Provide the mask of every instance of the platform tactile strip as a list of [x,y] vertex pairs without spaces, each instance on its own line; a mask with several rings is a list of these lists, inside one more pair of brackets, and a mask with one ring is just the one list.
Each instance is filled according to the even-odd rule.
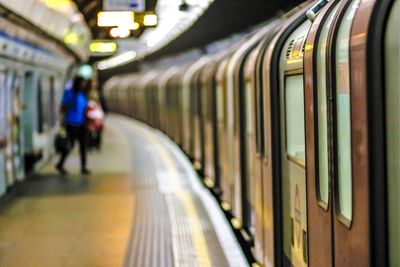
[[140,266],[151,267],[173,266],[178,267],[225,267],[229,266],[212,224],[200,200],[192,190],[191,185],[187,178],[186,170],[180,166],[172,154],[157,139],[157,135],[149,129],[135,131],[138,127],[123,120],[115,120],[130,141],[132,148],[132,179],[131,184],[136,196],[136,202],[135,219],[130,243],[126,257],[125,267],[136,267]]

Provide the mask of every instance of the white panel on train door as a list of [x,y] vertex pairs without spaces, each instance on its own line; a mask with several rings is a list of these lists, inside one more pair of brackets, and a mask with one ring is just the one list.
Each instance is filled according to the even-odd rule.
[[7,185],[10,186],[15,182],[14,176],[13,159],[13,153],[12,130],[12,122],[13,118],[12,113],[12,93],[13,73],[9,70],[6,75],[5,92],[6,90],[6,130],[7,144],[5,153],[6,157],[6,177]]
[[23,136],[21,116],[22,102],[22,92],[23,81],[21,77],[18,73],[15,73],[12,85],[12,118],[13,116],[12,123],[12,129],[13,151],[13,170],[15,177],[15,179],[19,180],[23,180],[25,175],[24,172],[24,161],[23,140]]
[[[6,90],[5,86],[6,80],[6,75],[5,70],[1,66],[0,69],[0,122],[0,138],[1,142],[5,141],[6,135],[6,122],[7,118],[6,113]],[[3,195],[5,193],[7,185],[6,180],[6,174],[5,169],[6,171],[5,149],[3,145],[3,143],[0,148],[0,195]]]

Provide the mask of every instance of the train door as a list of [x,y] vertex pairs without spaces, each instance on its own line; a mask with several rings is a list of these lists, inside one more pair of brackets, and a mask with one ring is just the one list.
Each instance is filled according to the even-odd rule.
[[304,58],[305,78],[306,126],[307,160],[308,219],[309,263],[312,266],[332,266],[332,248],[333,243],[332,228],[332,199],[329,193],[330,189],[329,152],[329,132],[330,126],[328,125],[329,111],[329,91],[327,63],[329,32],[339,9],[339,4],[333,0],[322,10],[315,20],[308,36],[306,46]]
[[400,33],[399,29],[400,21],[400,1],[396,1],[393,6],[388,22],[385,45],[386,63],[386,113],[387,167],[387,180],[388,226],[388,243],[389,247],[388,252],[389,258],[388,262],[390,267],[395,267],[400,266],[400,221],[399,217],[400,211],[400,77],[399,73],[400,65]]
[[[204,128],[204,167],[203,167],[206,185],[210,188],[216,187],[215,179],[215,175],[213,165],[214,160],[213,155],[213,141],[212,126],[213,128],[212,120],[214,105],[213,89],[212,76],[209,74],[213,72],[213,65],[211,61],[203,69],[201,73],[201,99],[202,113]],[[207,80],[211,78],[211,81]]]
[[280,70],[280,86],[279,90],[280,102],[280,117],[281,123],[280,127],[281,139],[280,149],[281,161],[282,217],[283,221],[283,238],[284,266],[307,266],[308,262],[307,219],[307,203],[305,165],[305,152],[304,97],[303,56],[303,47],[308,31],[311,26],[311,22],[306,21],[293,31],[287,40],[281,53]]
[[6,94],[6,71],[3,67],[0,70],[0,195],[3,195],[5,193],[7,185],[6,174],[6,146],[8,141],[7,138],[7,118],[6,105],[7,101]]
[[219,152],[217,139],[218,137],[218,131],[216,121],[216,81],[215,77],[218,65],[218,59],[222,59],[222,57],[218,55],[215,59],[210,59],[202,73],[202,83],[203,87],[202,90],[203,94],[202,103],[203,108],[202,108],[204,120],[204,128],[205,168],[204,166],[205,174],[205,182],[207,186],[213,190],[215,194],[219,195],[221,192],[219,175],[217,166],[219,166],[218,159],[218,154]]
[[6,93],[6,114],[7,120],[6,133],[7,137],[6,156],[6,169],[7,185],[10,186],[14,184],[15,180],[14,165],[13,167],[14,153],[13,154],[14,146],[14,138],[13,134],[14,132],[13,127],[15,123],[14,121],[13,114],[14,99],[13,98],[13,86],[14,72],[8,70],[6,78],[6,85],[5,89]]
[[254,75],[252,66],[255,64],[257,49],[252,51],[246,60],[244,70],[244,104],[245,124],[245,129],[244,138],[245,146],[246,151],[241,152],[246,154],[245,168],[246,172],[245,176],[248,184],[245,187],[247,191],[245,197],[249,201],[248,205],[244,210],[245,216],[243,216],[249,220],[245,223],[251,235],[254,237],[255,232],[254,231],[255,220],[254,207],[255,209],[254,189],[256,185],[254,179],[254,158],[256,153],[255,144],[255,99],[256,101],[254,79],[251,78]]
[[23,131],[22,136],[23,134],[24,147],[25,161],[25,165],[29,165],[28,169],[32,167],[34,159],[33,157],[34,151],[33,147],[34,123],[34,106],[31,99],[34,99],[34,94],[35,94],[33,86],[34,84],[34,77],[32,72],[27,72],[24,77],[24,83],[22,97],[21,122]]
[[228,160],[228,156],[230,152],[229,147],[229,143],[227,139],[227,103],[226,80],[226,76],[225,76],[228,63],[228,58],[222,61],[218,66],[216,76],[216,125],[218,133],[217,139],[219,151],[219,158],[218,160],[219,164],[218,168],[220,176],[220,180],[222,192],[222,198],[224,202],[224,209],[229,210],[232,203],[231,200],[231,179],[229,170],[227,164]]
[[15,176],[14,178],[21,181],[24,177],[24,157],[23,138],[22,123],[21,119],[22,101],[22,94],[21,90],[23,81],[21,75],[15,72],[13,76],[12,89],[12,125],[11,129],[12,133],[12,141],[13,145],[12,149],[13,161],[13,172]]
[[[309,47],[311,53],[306,52],[308,56],[306,67],[309,73],[306,84],[308,144],[307,157],[308,170],[310,230],[309,236],[310,248],[310,264],[317,266],[372,266],[375,261],[385,265],[381,260],[386,261],[384,237],[385,233],[384,219],[373,218],[379,211],[373,210],[377,207],[378,191],[374,185],[382,184],[382,176],[376,174],[383,156],[375,155],[375,143],[379,143],[382,127],[373,127],[377,125],[374,115],[374,100],[369,99],[372,95],[380,93],[379,88],[370,85],[378,78],[372,71],[367,78],[367,72],[374,68],[367,57],[379,54],[375,48],[372,55],[367,53],[367,47],[369,20],[376,22],[371,16],[375,1],[368,1],[351,0],[339,3],[337,7],[332,6],[324,22],[320,20],[321,26],[314,34],[310,34]],[[387,133],[396,133],[395,128]],[[397,165],[400,160],[397,153]],[[371,38],[379,38],[377,34]],[[398,122],[398,112],[395,116]],[[378,135],[372,136],[377,131]],[[398,132],[396,137],[398,142]]]

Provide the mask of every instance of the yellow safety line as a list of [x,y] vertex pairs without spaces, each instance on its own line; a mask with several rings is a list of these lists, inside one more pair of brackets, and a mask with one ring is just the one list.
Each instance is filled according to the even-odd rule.
[[179,182],[179,175],[176,167],[171,158],[171,156],[155,135],[155,134],[150,131],[147,131],[138,127],[136,128],[143,132],[145,137],[153,143],[157,145],[157,148],[160,153],[159,156],[161,157],[173,179],[172,180],[173,185],[177,195],[185,208],[186,212],[193,220],[191,220],[191,225],[193,240],[197,254],[197,259],[199,266],[206,267],[210,267],[212,266],[207,244],[205,237],[203,233],[200,221],[201,221],[192,198],[182,188]]

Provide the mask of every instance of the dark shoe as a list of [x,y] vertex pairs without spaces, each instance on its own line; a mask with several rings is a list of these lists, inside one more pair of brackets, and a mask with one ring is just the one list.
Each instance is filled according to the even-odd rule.
[[55,167],[58,172],[62,175],[64,176],[68,174],[68,173],[61,165],[57,164]]
[[91,171],[86,168],[84,168],[81,170],[81,174],[84,175],[90,175],[91,173]]

